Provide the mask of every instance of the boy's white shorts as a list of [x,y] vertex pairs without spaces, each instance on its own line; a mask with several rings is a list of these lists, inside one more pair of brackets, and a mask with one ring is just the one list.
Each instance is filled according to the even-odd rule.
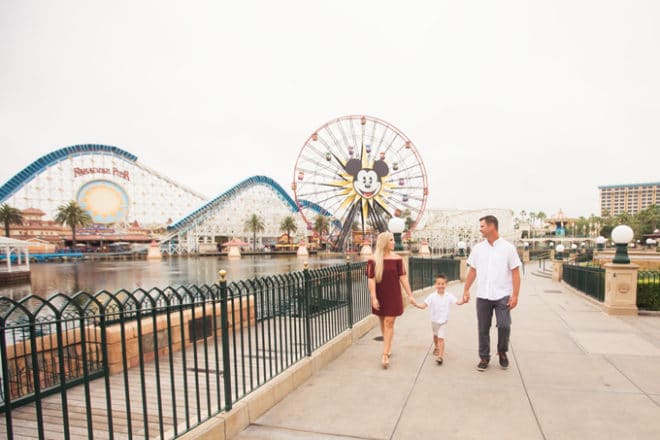
[[436,337],[444,339],[445,337],[445,332],[446,322],[442,323],[435,322],[431,322],[433,333]]

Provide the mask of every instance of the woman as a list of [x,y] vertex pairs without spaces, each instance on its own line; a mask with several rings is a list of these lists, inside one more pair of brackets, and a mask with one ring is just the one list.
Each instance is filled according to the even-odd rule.
[[395,243],[392,232],[383,232],[377,238],[376,247],[373,258],[368,260],[367,267],[368,284],[372,305],[372,313],[379,317],[383,340],[383,352],[381,361],[384,369],[388,368],[394,329],[395,318],[403,313],[403,302],[401,292],[401,284],[411,301],[415,302],[412,293],[401,257],[393,252]]

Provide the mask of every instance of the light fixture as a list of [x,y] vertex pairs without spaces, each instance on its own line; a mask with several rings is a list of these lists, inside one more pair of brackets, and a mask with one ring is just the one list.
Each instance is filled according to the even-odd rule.
[[558,260],[562,260],[563,258],[563,253],[565,249],[565,247],[561,244],[560,244],[556,246],[555,251],[556,251],[555,255],[555,259]]
[[603,236],[598,236],[595,241],[597,246],[597,250],[603,250],[606,240]]
[[459,241],[457,244],[458,251],[458,255],[462,257],[465,256],[465,252],[467,247],[466,243],[463,241]]
[[395,251],[402,251],[403,247],[401,241],[401,235],[405,228],[405,221],[399,217],[392,217],[388,223],[388,230],[394,235],[395,243]]
[[631,227],[624,225],[619,225],[612,230],[611,238],[616,247],[616,252],[612,262],[616,264],[629,264],[630,260],[628,256],[627,249],[628,244],[634,237],[634,232]]

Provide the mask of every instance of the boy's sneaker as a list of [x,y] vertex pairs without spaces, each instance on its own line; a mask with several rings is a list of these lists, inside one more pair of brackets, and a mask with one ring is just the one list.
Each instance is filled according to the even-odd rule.
[[507,369],[509,365],[509,361],[507,356],[505,352],[500,352],[499,355],[499,363],[502,369]]
[[477,370],[480,371],[484,371],[488,368],[489,360],[487,359],[481,359],[477,367]]
[[443,358],[439,356],[437,358],[436,356],[436,361],[438,365],[442,365],[443,363]]

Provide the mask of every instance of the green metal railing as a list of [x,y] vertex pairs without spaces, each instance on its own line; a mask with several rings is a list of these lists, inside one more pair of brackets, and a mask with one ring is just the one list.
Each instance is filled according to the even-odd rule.
[[409,279],[412,290],[418,290],[433,285],[435,281],[435,277],[439,274],[444,273],[447,277],[448,281],[460,280],[460,260],[448,258],[431,258],[409,257]]
[[590,267],[564,263],[563,268],[562,279],[568,284],[578,290],[600,301],[604,301],[605,295],[605,270],[599,267]]
[[66,438],[85,436],[89,438],[176,438],[222,411],[230,410],[234,403],[263,385],[371,313],[365,262],[349,263],[337,266],[228,283],[223,280],[211,285],[132,291],[79,293],[71,297],[60,294],[44,299],[32,296],[17,301],[0,297],[0,438]]
[[648,310],[660,310],[660,271],[638,271],[637,290],[637,304],[638,308]]

